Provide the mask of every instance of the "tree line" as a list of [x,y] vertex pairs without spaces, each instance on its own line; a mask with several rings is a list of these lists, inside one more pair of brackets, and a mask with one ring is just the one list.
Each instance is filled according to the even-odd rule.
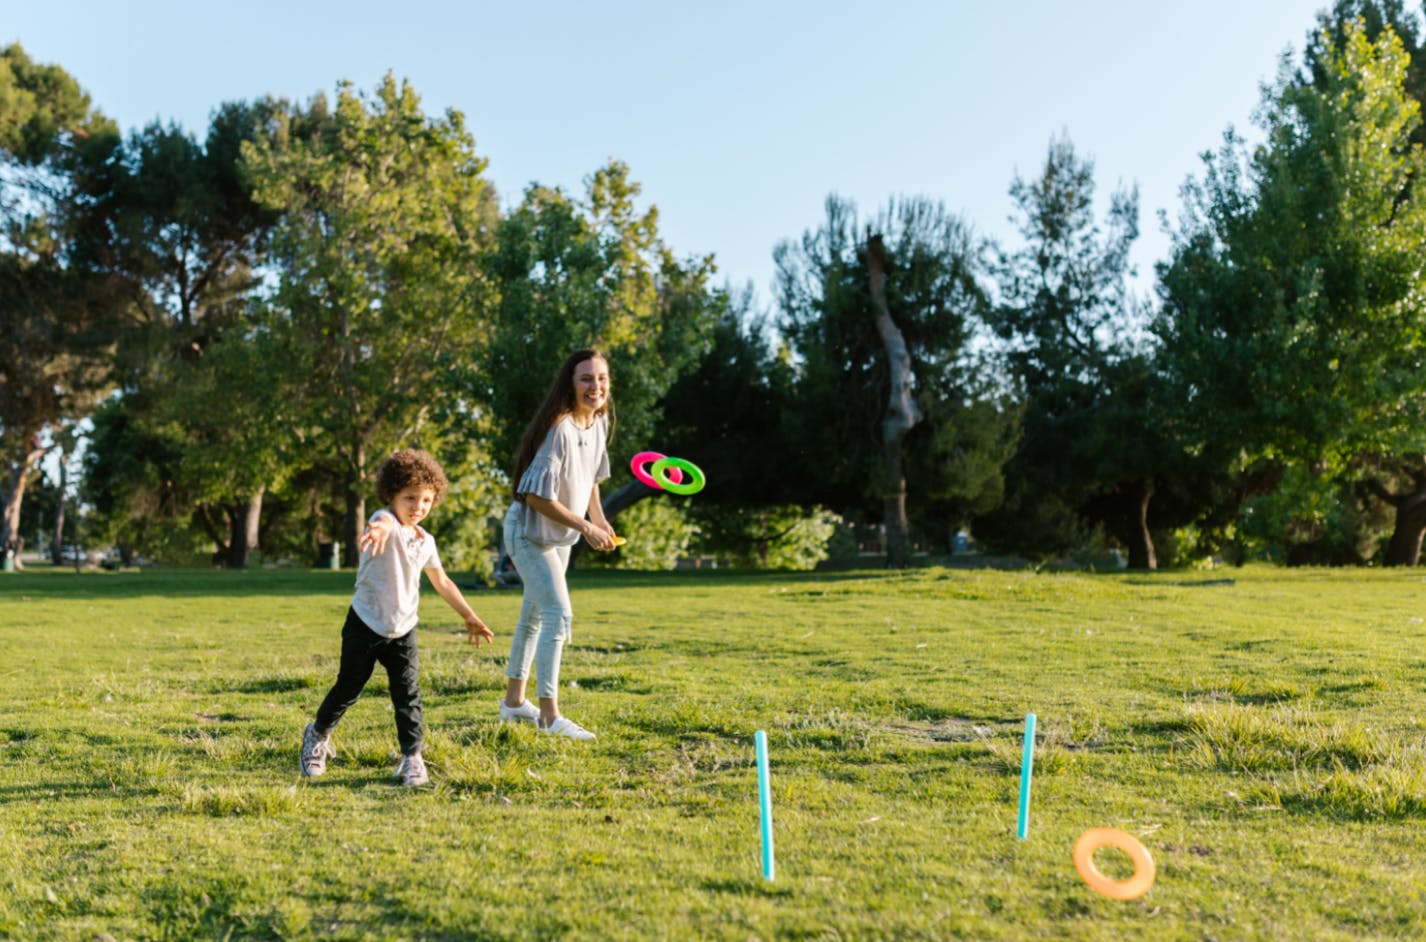
[[33,62],[18,44],[0,51],[0,318],[0,441],[5,461],[0,546],[47,525],[58,554],[69,482],[43,479],[45,453],[83,451],[79,488],[92,538],[150,556],[247,566],[251,552],[305,559],[335,543],[350,566],[377,463],[395,447],[420,445],[440,457],[455,485],[433,524],[457,567],[486,571],[513,448],[562,353],[593,342],[609,353],[616,384],[615,463],[650,447],[698,462],[709,484],[694,502],[659,501],[621,470],[604,495],[638,562],[663,565],[690,547],[747,565],[811,565],[853,526],[877,526],[888,565],[906,566],[916,544],[943,548],[965,528],[987,549],[1042,560],[1095,548],[1121,550],[1133,568],[1257,554],[1293,563],[1417,565],[1426,524],[1426,272],[1426,199],[1415,192],[1424,166],[1419,21],[1396,0],[1337,0],[1262,93],[1257,144],[1229,130],[1184,192],[1152,298],[1133,292],[1129,253],[1140,229],[1137,192],[1120,188],[1097,214],[1093,161],[1056,136],[1036,174],[1010,181],[1017,243],[996,245],[932,197],[896,198],[871,215],[832,195],[820,225],[778,246],[773,308],[758,311],[750,293],[715,284],[716,260],[669,247],[628,166],[616,160],[593,171],[578,194],[535,184],[503,209],[461,114],[427,115],[414,88],[391,75],[370,91],[342,83],[333,98],[226,103],[213,111],[205,138],[159,122],[124,135],[63,68]]

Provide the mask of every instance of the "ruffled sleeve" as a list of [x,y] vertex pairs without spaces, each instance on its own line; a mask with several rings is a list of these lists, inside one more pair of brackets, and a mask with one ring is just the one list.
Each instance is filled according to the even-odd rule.
[[549,500],[559,500],[561,492],[561,477],[567,453],[566,443],[560,427],[553,429],[520,479],[516,492],[520,495],[532,495]]

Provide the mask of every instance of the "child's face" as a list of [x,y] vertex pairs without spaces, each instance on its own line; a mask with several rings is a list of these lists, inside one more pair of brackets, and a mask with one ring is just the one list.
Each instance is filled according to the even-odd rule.
[[575,411],[582,415],[592,415],[605,406],[608,397],[610,384],[608,364],[601,358],[591,358],[576,365],[573,372],[573,381],[575,397]]
[[414,526],[427,516],[434,502],[435,492],[431,487],[411,486],[400,490],[391,501],[390,508],[402,525],[409,527]]

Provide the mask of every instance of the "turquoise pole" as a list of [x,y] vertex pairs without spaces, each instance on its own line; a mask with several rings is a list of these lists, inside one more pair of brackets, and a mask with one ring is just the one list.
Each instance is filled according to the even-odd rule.
[[1017,838],[1023,841],[1027,837],[1032,774],[1033,768],[1036,714],[1030,713],[1026,716],[1023,748]]
[[754,733],[759,787],[763,877],[769,881],[774,880],[774,858],[771,798],[768,767],[767,740],[765,731],[759,730]]

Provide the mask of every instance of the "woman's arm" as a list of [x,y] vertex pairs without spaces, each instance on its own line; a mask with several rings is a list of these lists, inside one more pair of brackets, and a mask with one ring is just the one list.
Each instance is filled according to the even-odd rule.
[[613,535],[614,529],[603,513],[599,487],[596,482],[592,487],[589,505],[589,516],[592,521]]
[[[532,494],[525,494],[525,502],[542,515],[562,525],[575,530],[583,535],[592,548],[603,551],[609,551],[615,548],[612,536],[607,527],[607,523],[600,523],[578,517],[559,501],[545,498]],[[602,508],[597,503],[590,505],[597,510],[591,510],[592,515],[597,513],[599,521],[603,521]]]

